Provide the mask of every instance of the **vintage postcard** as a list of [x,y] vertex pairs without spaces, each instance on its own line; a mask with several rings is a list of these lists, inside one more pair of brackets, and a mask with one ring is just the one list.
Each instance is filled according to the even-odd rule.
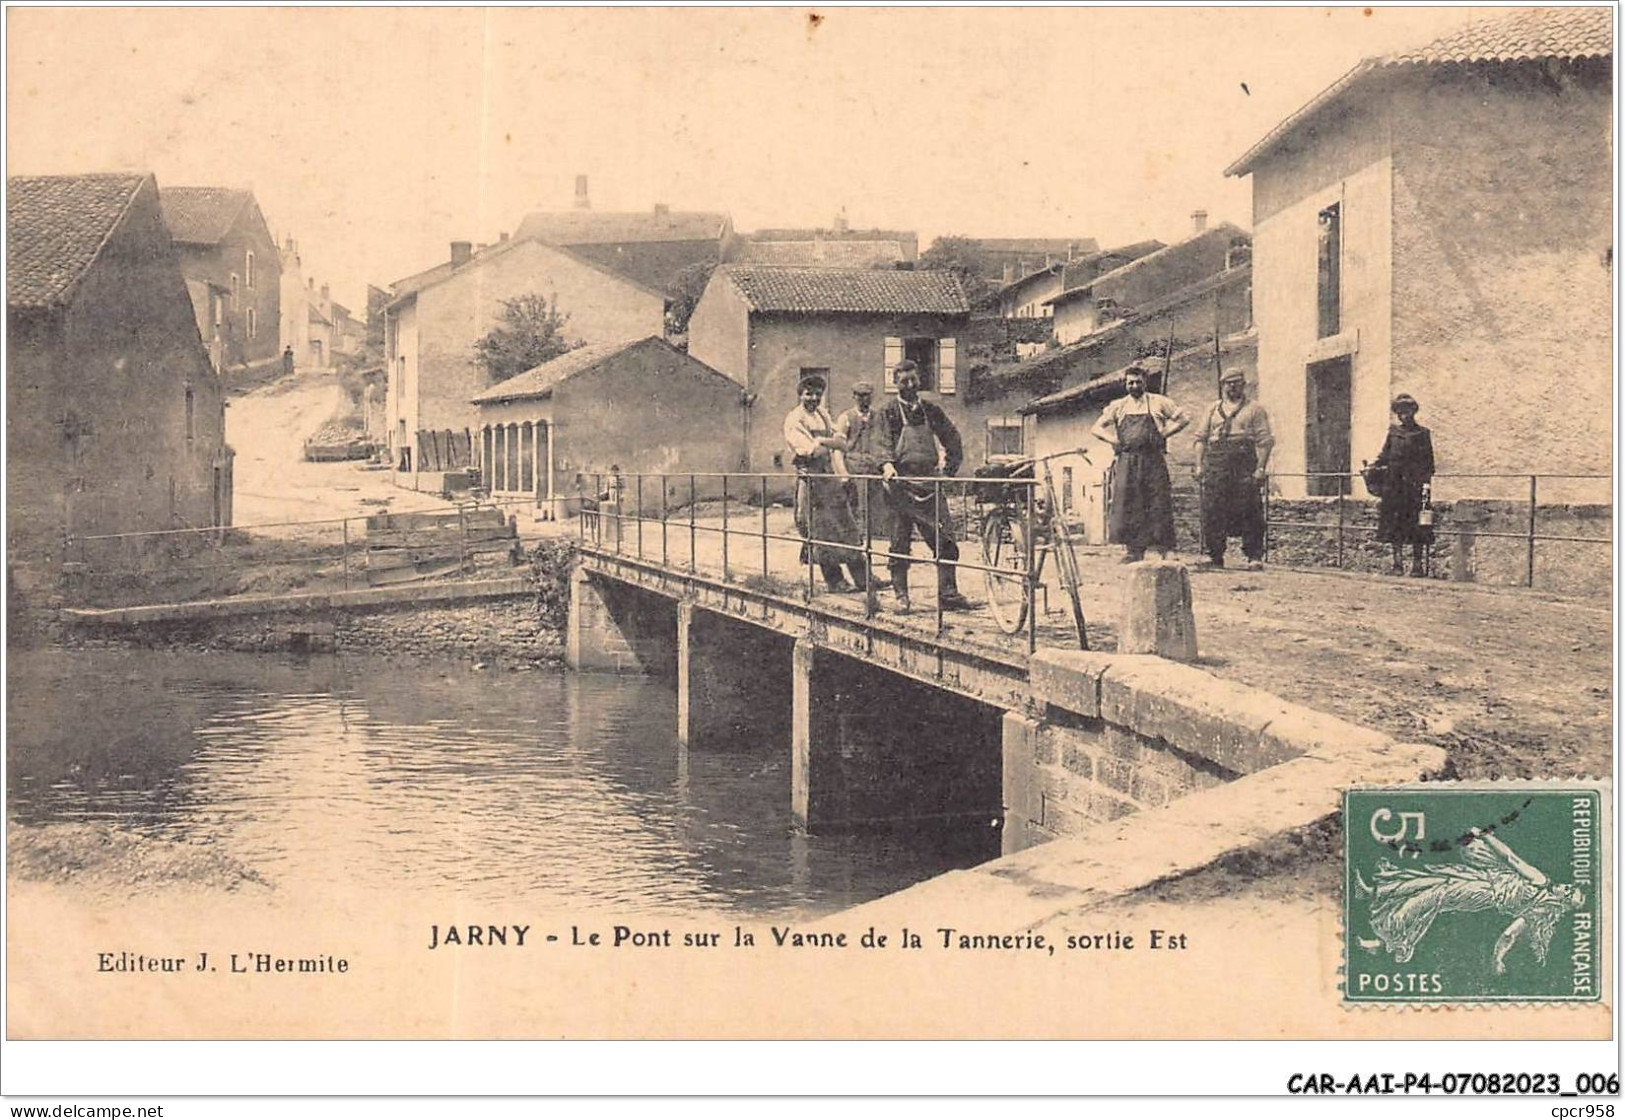
[[[11,1040],[467,1039],[1608,1040],[1613,1014],[1614,7],[1042,8],[69,8],[7,7],[6,1032]],[[1592,1092],[1559,1064],[1551,1092]]]

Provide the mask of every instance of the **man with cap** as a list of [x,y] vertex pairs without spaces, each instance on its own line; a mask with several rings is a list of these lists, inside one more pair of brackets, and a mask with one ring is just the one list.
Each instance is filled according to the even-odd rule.
[[1127,395],[1109,403],[1092,429],[1094,437],[1112,446],[1117,454],[1111,469],[1109,539],[1126,547],[1122,563],[1142,561],[1147,548],[1155,548],[1166,558],[1175,545],[1170,478],[1165,459],[1167,439],[1188,427],[1190,420],[1170,397],[1148,392],[1146,370],[1136,365],[1125,370],[1124,381]]
[[[858,545],[862,534],[852,516],[842,479],[830,476],[846,473],[839,456],[847,449],[846,440],[838,435],[822,402],[827,383],[822,374],[804,373],[798,383],[799,404],[784,419],[783,434],[798,475],[794,506],[796,525],[804,540],[800,562],[815,561],[831,591],[864,590],[867,586],[864,557],[858,549],[841,545]],[[842,574],[843,564],[851,574],[850,584]]]
[[906,481],[910,477],[929,477],[937,473],[939,462],[944,475],[955,476],[963,459],[962,441],[956,428],[938,405],[920,398],[920,378],[917,363],[906,358],[893,369],[897,395],[881,412],[880,467],[895,520],[889,548],[889,568],[899,611],[906,613],[911,607],[908,585],[909,554],[916,529],[938,558],[938,603],[942,610],[964,610],[972,606],[958,590],[955,568],[940,561],[957,561],[959,556],[945,495],[939,495],[936,487]]
[[[859,380],[851,386],[855,405],[840,414],[835,421],[835,433],[846,440],[845,464],[848,473],[855,476],[874,476],[880,474],[882,433],[879,426],[879,414],[871,409],[874,386],[868,380]],[[888,537],[893,527],[890,509],[885,501],[883,485],[878,479],[856,482],[867,491],[868,528],[883,537]],[[861,526],[863,508],[860,504],[856,512]]]
[[1221,395],[1194,436],[1196,452],[1195,473],[1201,484],[1202,535],[1210,567],[1223,567],[1228,537],[1239,534],[1249,570],[1262,570],[1265,524],[1261,490],[1274,441],[1267,412],[1257,403],[1247,399],[1245,376],[1242,370],[1231,367],[1220,378]]

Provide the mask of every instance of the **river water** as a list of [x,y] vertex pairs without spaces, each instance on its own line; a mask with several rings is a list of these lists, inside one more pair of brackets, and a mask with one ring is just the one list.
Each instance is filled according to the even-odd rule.
[[575,674],[561,670],[477,671],[465,663],[125,650],[14,652],[8,668],[9,816],[22,825],[97,822],[163,841],[207,846],[279,888],[365,889],[457,895],[473,903],[526,901],[679,915],[802,916],[831,912],[998,854],[996,834],[986,829],[857,836],[806,837],[791,825],[789,743],[748,743],[726,751],[682,751],[676,741],[676,697],[670,686],[651,680]]

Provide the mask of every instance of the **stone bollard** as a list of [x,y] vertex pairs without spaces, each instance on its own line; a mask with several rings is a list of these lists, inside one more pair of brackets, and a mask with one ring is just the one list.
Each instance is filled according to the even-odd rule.
[[1119,638],[1119,653],[1152,654],[1179,661],[1194,661],[1197,656],[1197,643],[1188,570],[1183,564],[1173,561],[1141,561],[1129,566]]

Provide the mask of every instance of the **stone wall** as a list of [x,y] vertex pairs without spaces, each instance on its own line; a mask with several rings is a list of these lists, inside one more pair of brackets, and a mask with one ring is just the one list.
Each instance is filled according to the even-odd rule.
[[[1435,503],[1435,541],[1430,551],[1429,574],[1435,578],[1502,586],[1527,586],[1529,574],[1529,506],[1515,501],[1464,500]],[[1377,502],[1352,498],[1342,503],[1342,550],[1338,546],[1339,503],[1334,499],[1274,499],[1269,504],[1268,561],[1282,565],[1335,567],[1371,573],[1387,573],[1392,559],[1391,546],[1376,539]],[[1605,542],[1612,536],[1613,512],[1609,504],[1538,504],[1533,587],[1540,590],[1588,596],[1607,595],[1611,589],[1611,544],[1541,538],[1588,538]],[[1199,534],[1195,494],[1176,494],[1177,518]]]
[[1009,854],[1043,842],[1082,833],[1146,809],[1157,809],[1303,756],[1325,751],[1380,750],[1391,743],[1385,736],[1285,701],[1274,695],[1220,678],[1195,667],[1152,656],[1041,649],[1032,661],[1033,710],[1006,714],[1003,724],[1004,853]]
[[1236,779],[1239,774],[1159,740],[1148,738],[1100,720],[1081,720],[1074,723],[1040,722],[1032,736],[1034,793],[1021,820],[1012,810],[1005,828],[1027,830],[1026,844],[1076,833],[1089,824],[1115,820],[1142,809],[1163,807],[1182,796]]
[[249,652],[305,652],[396,656],[453,657],[500,663],[531,664],[556,663],[564,659],[560,626],[538,610],[534,595],[441,606],[406,604],[368,610],[325,610],[170,622],[115,629],[71,627],[63,631],[62,644],[72,647],[135,646]]

